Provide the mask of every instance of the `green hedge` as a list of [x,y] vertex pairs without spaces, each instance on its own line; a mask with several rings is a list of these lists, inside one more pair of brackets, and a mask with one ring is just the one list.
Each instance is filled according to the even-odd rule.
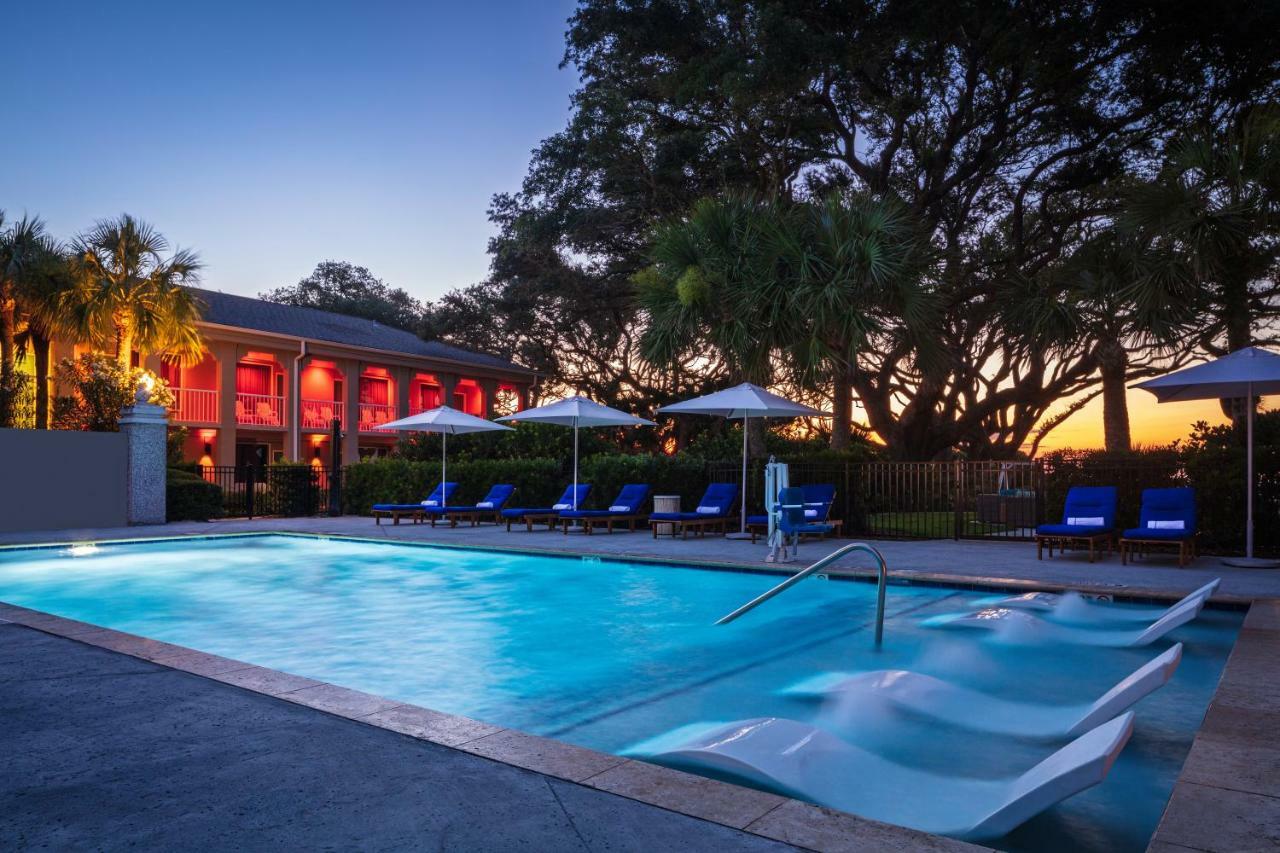
[[169,468],[166,477],[166,521],[197,520],[207,520],[220,517],[224,514],[222,489],[218,485],[209,482],[187,470]]
[[[448,479],[460,485],[451,500],[457,504],[471,504],[481,500],[491,486],[497,483],[511,483],[517,487],[510,506],[546,506],[558,498],[564,487],[561,461],[549,459],[520,459],[516,460],[478,460],[451,462],[448,466]],[[344,512],[367,515],[374,503],[415,503],[424,499],[441,480],[440,462],[413,461],[392,457],[361,462],[344,468],[343,497]]]
[[[585,507],[606,508],[625,483],[648,483],[654,494],[681,494],[689,506],[700,497],[708,482],[706,462],[697,456],[596,455],[580,462],[580,481],[593,486]],[[466,505],[480,500],[494,483],[514,483],[517,489],[510,506],[546,506],[557,500],[572,478],[570,463],[557,459],[502,459],[449,462],[448,479],[460,483],[452,502]],[[439,462],[412,461],[393,457],[366,461],[344,468],[343,503],[347,513],[367,514],[374,503],[411,503],[421,501],[441,479]]]

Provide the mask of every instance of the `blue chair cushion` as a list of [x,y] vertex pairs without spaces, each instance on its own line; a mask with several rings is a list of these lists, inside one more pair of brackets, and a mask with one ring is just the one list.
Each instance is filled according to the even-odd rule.
[[1111,532],[1111,528],[1104,525],[1079,525],[1057,524],[1042,524],[1036,528],[1036,535],[1072,537],[1070,536],[1085,537],[1093,536]]
[[560,512],[560,518],[599,518],[619,515],[624,513],[607,510],[566,510]]
[[700,519],[715,518],[721,518],[724,514],[711,514],[692,512],[660,512],[653,513],[648,517],[653,520],[666,521],[676,521]]
[[1133,528],[1123,531],[1123,538],[1139,540],[1179,541],[1194,538],[1195,530],[1160,529],[1142,528]]
[[746,521],[748,525],[764,525],[768,523],[768,515],[748,515]]

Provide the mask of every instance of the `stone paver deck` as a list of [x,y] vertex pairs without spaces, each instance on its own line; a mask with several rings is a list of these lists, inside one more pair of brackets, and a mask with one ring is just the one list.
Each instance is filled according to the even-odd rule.
[[691,850],[780,851],[795,847],[585,786],[354,721],[135,658],[13,624],[0,624],[0,756],[0,849],[134,849],[267,850],[292,849],[628,851]]

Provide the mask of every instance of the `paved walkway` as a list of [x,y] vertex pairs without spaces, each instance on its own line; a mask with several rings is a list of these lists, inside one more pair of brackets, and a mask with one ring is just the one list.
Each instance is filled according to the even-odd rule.
[[[1117,555],[1092,564],[1078,553],[1037,561],[1032,543],[970,540],[891,541],[871,540],[884,554],[894,576],[923,577],[959,582],[1012,581],[1038,588],[1090,588],[1141,595],[1181,595],[1219,576],[1221,597],[1243,600],[1280,597],[1280,571],[1239,569],[1225,566],[1215,557],[1201,557],[1188,567],[1178,568],[1173,557],[1153,556],[1138,564],[1122,566]],[[716,562],[766,569],[767,545],[715,537],[693,538],[687,540],[653,539],[649,532],[584,535],[542,531],[532,533],[489,526],[454,529],[404,523],[375,525],[372,519],[354,516],[335,518],[305,518],[230,520],[207,523],[189,522],[147,527],[0,534],[0,544],[12,544],[153,536],[283,531],[345,535],[469,545],[674,560]],[[807,541],[801,548],[801,566],[852,540]],[[866,555],[853,554],[837,565],[869,573],[874,565]]]
[[0,849],[142,849],[259,850],[298,849],[617,851],[694,850],[781,851],[796,848],[597,790],[493,761],[17,625],[0,625]]

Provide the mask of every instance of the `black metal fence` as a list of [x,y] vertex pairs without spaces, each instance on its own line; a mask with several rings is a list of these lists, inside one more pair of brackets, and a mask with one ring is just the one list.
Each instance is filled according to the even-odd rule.
[[204,466],[200,475],[222,489],[224,513],[229,517],[282,516],[311,516],[329,512],[331,499],[339,486],[333,469],[303,465],[273,465],[269,466]]
[[[806,460],[788,464],[791,483],[832,483],[838,490],[832,516],[843,519],[845,535],[905,539],[1030,539],[1038,523],[1060,520],[1068,489],[1077,485],[1114,485],[1118,491],[1117,526],[1123,528],[1137,526],[1142,489],[1186,485],[1196,487],[1201,547],[1207,552],[1238,550],[1243,547],[1244,521],[1243,452],[1227,451],[1188,457],[1175,452],[1122,457],[1088,454],[1016,462],[982,461],[841,463],[836,461]],[[1280,448],[1260,448],[1256,454],[1255,531],[1259,552],[1280,552]],[[708,463],[708,481],[740,482],[740,461]],[[763,507],[763,462],[749,465],[748,506]]]

